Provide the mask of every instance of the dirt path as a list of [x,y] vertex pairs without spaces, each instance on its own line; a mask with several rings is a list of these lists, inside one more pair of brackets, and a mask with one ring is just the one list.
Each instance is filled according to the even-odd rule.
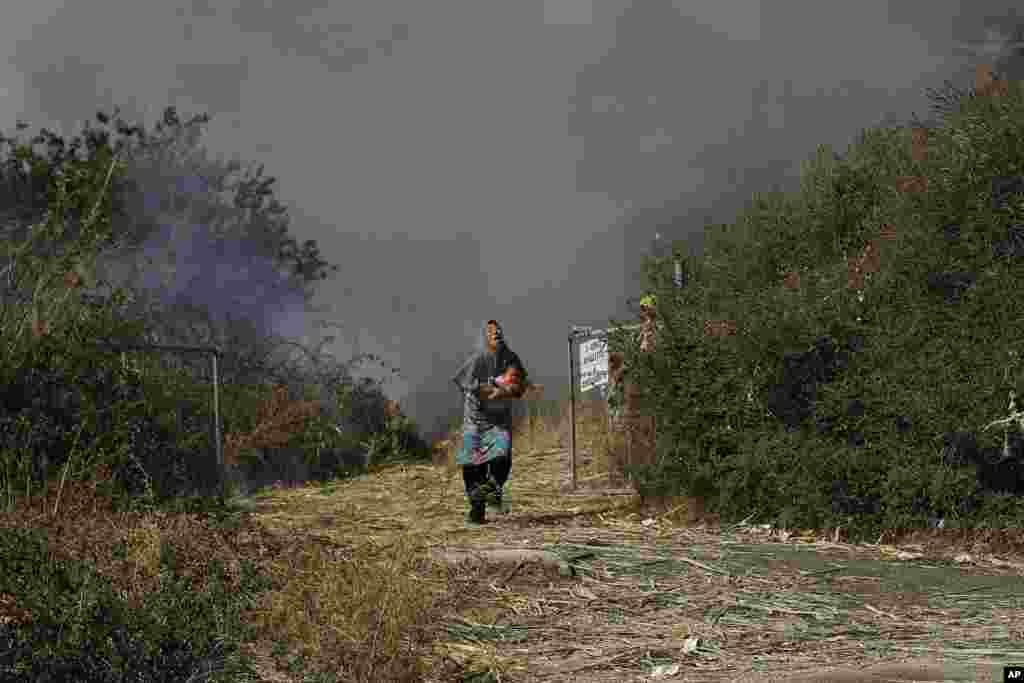
[[[631,496],[569,495],[560,492],[562,452],[516,455],[510,489],[513,512],[476,529],[464,526],[461,481],[457,468],[426,465],[390,468],[332,486],[276,491],[255,501],[260,522],[275,530],[323,538],[350,547],[421,541],[441,556],[463,558],[454,571],[460,606],[440,620],[434,658],[438,671],[478,672],[477,680],[524,681],[707,681],[1002,680],[1002,665],[1024,663],[1024,560],[991,556],[978,549],[849,544],[752,526],[684,526],[673,512],[650,517]],[[541,550],[554,564],[489,556],[489,549]]]

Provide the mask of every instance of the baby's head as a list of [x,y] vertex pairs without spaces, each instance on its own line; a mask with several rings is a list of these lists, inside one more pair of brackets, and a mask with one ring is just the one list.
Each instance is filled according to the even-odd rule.
[[518,384],[521,378],[521,374],[519,368],[515,366],[510,366],[500,378],[501,384]]

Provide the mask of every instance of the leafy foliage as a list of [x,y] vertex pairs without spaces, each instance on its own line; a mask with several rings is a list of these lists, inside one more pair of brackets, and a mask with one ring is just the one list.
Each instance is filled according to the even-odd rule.
[[[676,489],[707,497],[709,508],[737,520],[754,512],[795,525],[853,527],[864,532],[886,526],[915,526],[939,515],[977,524],[1007,514],[985,490],[983,465],[948,466],[938,457],[937,436],[983,424],[1004,410],[1006,394],[1019,380],[1013,354],[1022,333],[1023,296],[1014,226],[1024,223],[1024,193],[1016,179],[1024,177],[1024,95],[1018,82],[990,94],[961,98],[934,129],[885,128],[865,130],[843,157],[824,146],[805,164],[799,193],[756,196],[732,225],[708,226],[704,258],[688,259],[682,251],[644,263],[650,289],[656,293],[662,330],[656,353],[643,354],[627,331],[612,334],[612,349],[625,353],[627,373],[646,389],[646,401],[659,426],[659,464],[644,478],[649,489]],[[673,288],[671,262],[685,261],[689,286]]]
[[[200,144],[203,128],[211,119],[203,113],[183,120],[174,107],[167,107],[151,131],[140,125],[127,123],[116,108],[112,113],[97,111],[95,123],[88,121],[81,134],[67,139],[45,128],[25,142],[21,137],[0,136],[0,144],[10,148],[0,176],[6,191],[0,195],[0,215],[10,238],[24,237],[27,226],[41,218],[51,207],[50,184],[87,160],[103,160],[106,155],[117,155],[125,171],[110,184],[110,219],[118,235],[120,248],[137,249],[159,229],[159,219],[172,215],[213,225],[214,232],[239,238],[246,237],[265,245],[279,261],[305,282],[321,280],[337,269],[323,260],[315,241],[308,240],[301,244],[287,233],[288,224],[287,209],[273,195],[276,179],[262,175],[265,168],[208,159]],[[72,224],[81,221],[83,206],[77,206],[65,216]],[[195,182],[181,182],[183,177],[195,178]],[[167,179],[177,176],[180,181],[169,183]]]
[[[175,370],[142,353],[125,362],[110,348],[143,340],[196,342],[198,323],[209,322],[207,340],[231,347],[221,366],[221,402],[231,458],[263,446],[301,448],[313,461],[345,449],[369,449],[382,458],[425,451],[414,424],[401,414],[388,415],[379,383],[354,381],[350,370],[371,355],[338,363],[315,349],[260,333],[248,320],[231,320],[216,330],[205,308],[158,307],[138,288],[112,285],[101,276],[103,264],[128,256],[148,233],[133,203],[146,193],[128,167],[167,154],[183,164],[196,149],[198,119],[184,123],[169,109],[154,135],[99,113],[100,125],[69,143],[46,130],[28,144],[3,137],[0,143],[8,153],[0,172],[0,224],[4,234],[0,294],[0,489],[6,506],[0,515],[0,676],[3,680],[226,681],[253,674],[239,649],[249,632],[255,597],[272,586],[253,564],[239,559],[229,546],[242,541],[226,502],[209,496],[219,481],[209,444],[210,387],[187,366]],[[207,205],[167,206],[170,213],[188,208],[207,212],[201,217],[255,238],[262,236],[299,282],[309,284],[327,273],[312,241],[299,245],[287,237],[283,215],[261,170],[236,184],[230,208],[211,192]],[[200,169],[221,191],[233,189],[226,176],[241,169],[229,164],[218,177],[215,164]],[[397,649],[406,623],[395,616],[387,647]],[[138,519],[124,540],[109,520]],[[406,667],[382,651],[370,667]]]
[[[291,261],[296,281],[309,284],[326,276],[328,268],[311,241],[301,247],[286,235],[287,217],[272,191],[273,179],[243,169],[241,164],[209,161],[199,143],[204,116],[183,120],[169,107],[152,132],[101,112],[82,134],[69,141],[45,129],[26,143],[17,137],[0,140],[9,152],[0,176],[5,186],[3,210],[10,249],[2,288],[4,333],[17,335],[23,343],[0,366],[9,399],[4,429],[20,438],[8,442],[4,484],[10,497],[15,482],[30,484],[59,470],[65,476],[85,475],[100,460],[116,461],[118,477],[131,495],[145,490],[167,500],[187,490],[208,490],[218,474],[211,471],[210,427],[213,408],[209,388],[188,370],[171,370],[150,358],[133,358],[137,371],[117,367],[116,356],[102,351],[101,343],[146,340],[191,343],[219,343],[224,352],[219,365],[224,423],[247,428],[258,402],[248,387],[287,383],[293,392],[319,386],[318,404],[324,414],[301,428],[303,446],[326,447],[341,402],[364,408],[349,369],[369,356],[338,364],[317,350],[264,334],[243,318],[216,323],[202,305],[164,305],[134,286],[113,287],[99,277],[102,263],[130,259],[155,228],[162,215],[202,220],[225,239],[263,243],[283,265]],[[345,430],[354,448],[387,427],[380,409],[367,430]],[[200,181],[201,188],[160,181],[174,177]],[[163,208],[155,211],[140,205],[156,197]]]
[[56,553],[41,530],[21,528],[0,528],[0,595],[17,606],[0,620],[0,668],[6,681],[76,680],[87,681],[119,681],[128,680],[175,681],[189,680],[230,681],[250,672],[238,652],[238,636],[246,631],[240,618],[254,596],[269,587],[265,579],[248,564],[236,581],[229,578],[219,560],[211,560],[207,580],[200,584],[181,573],[173,545],[164,545],[157,569],[163,576],[158,588],[147,596],[145,610],[129,604],[109,578],[87,563]]

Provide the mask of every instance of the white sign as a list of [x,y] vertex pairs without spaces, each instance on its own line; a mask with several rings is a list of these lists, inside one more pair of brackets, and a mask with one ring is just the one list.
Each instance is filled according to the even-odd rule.
[[604,338],[595,338],[580,343],[579,347],[580,359],[580,391],[584,392],[597,387],[606,385],[608,381],[608,354],[607,343]]

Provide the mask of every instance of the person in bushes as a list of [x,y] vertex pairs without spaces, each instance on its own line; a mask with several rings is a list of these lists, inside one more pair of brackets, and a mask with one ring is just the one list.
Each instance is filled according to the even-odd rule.
[[473,524],[483,524],[488,501],[503,515],[509,511],[508,502],[504,494],[504,487],[510,474],[512,443],[509,400],[521,398],[525,389],[527,373],[518,355],[507,346],[500,323],[492,319],[482,326],[477,349],[463,365],[452,380],[464,395],[464,417],[462,445],[457,452],[456,461],[462,468],[466,493],[470,506],[467,521]]
[[[624,439],[621,447],[613,447],[609,464],[611,479],[616,482],[631,478],[629,471],[634,465],[650,465],[654,463],[655,422],[653,417],[644,414],[641,404],[641,389],[635,382],[625,380],[625,356],[620,352],[609,353],[609,386],[607,399],[610,431],[619,434]],[[658,325],[657,300],[655,295],[648,293],[641,298],[639,304],[641,324],[638,339],[641,353],[653,353],[657,345]]]
[[656,347],[657,329],[658,325],[657,304],[657,300],[654,294],[647,294],[640,301],[641,330],[640,335],[640,350],[645,353],[653,351]]

